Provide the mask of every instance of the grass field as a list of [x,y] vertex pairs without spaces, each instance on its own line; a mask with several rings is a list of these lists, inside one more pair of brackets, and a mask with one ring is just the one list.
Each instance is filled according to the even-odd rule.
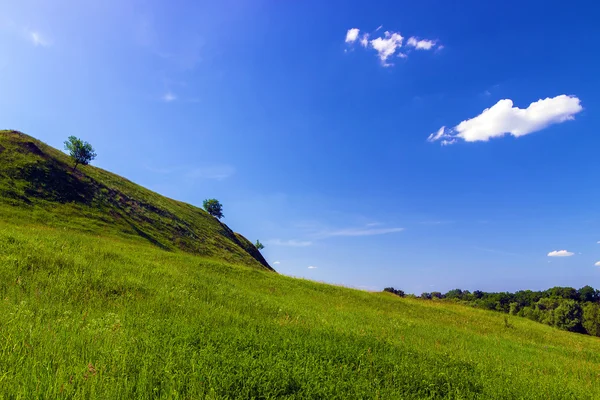
[[[425,399],[429,398],[484,399],[599,399],[600,395],[600,339],[561,331],[524,319],[443,302],[403,299],[387,293],[371,293],[282,276],[270,271],[225,235],[220,227],[193,208],[139,189],[149,204],[156,195],[159,210],[167,208],[199,237],[206,234],[203,247],[195,248],[191,240],[178,247],[176,234],[151,230],[140,217],[132,217],[137,227],[160,243],[147,239],[115,217],[114,226],[103,214],[112,210],[111,202],[62,202],[44,195],[31,196],[30,181],[15,178],[7,151],[11,144],[3,142],[0,214],[0,399],[179,399],[220,398],[243,399],[298,398],[331,399]],[[98,185],[115,188],[134,201],[138,198],[111,173],[116,183],[108,185],[100,176],[107,173],[86,166],[85,176],[74,175],[77,180],[95,179]],[[182,209],[190,215],[177,214]]]

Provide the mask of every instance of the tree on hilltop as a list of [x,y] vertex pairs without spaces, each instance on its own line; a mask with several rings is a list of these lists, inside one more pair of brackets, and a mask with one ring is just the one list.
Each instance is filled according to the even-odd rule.
[[90,161],[96,158],[97,155],[91,145],[74,136],[69,136],[67,141],[64,142],[65,148],[69,153],[70,157],[74,160],[74,164],[73,170],[74,172],[79,164],[84,165],[88,165]]
[[203,203],[203,208],[211,215],[219,219],[223,218],[224,216],[222,212],[222,206],[220,202],[218,200],[214,199],[206,199]]

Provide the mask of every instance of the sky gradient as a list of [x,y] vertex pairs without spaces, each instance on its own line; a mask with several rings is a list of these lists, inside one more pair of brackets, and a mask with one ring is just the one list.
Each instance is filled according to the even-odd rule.
[[533,1],[479,2],[370,2],[180,1],[25,1],[0,3],[0,127],[20,130],[60,149],[67,136],[75,135],[93,144],[99,156],[93,163],[167,196],[200,206],[205,198],[218,198],[224,206],[225,223],[251,240],[261,239],[267,261],[284,274],[370,290],[391,286],[415,293],[461,289],[495,291],[590,285],[600,288],[600,221],[598,177],[600,61],[592,52],[600,39],[594,3]]

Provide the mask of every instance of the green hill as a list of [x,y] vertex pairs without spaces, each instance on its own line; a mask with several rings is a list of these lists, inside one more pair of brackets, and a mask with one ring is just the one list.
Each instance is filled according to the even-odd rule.
[[80,173],[72,173],[63,154],[27,136],[11,132],[0,133],[0,399],[202,399],[270,399],[274,398],[349,399],[421,399],[425,398],[488,399],[600,399],[600,340],[594,337],[565,332],[529,320],[444,302],[406,299],[386,293],[370,293],[278,275],[269,270],[256,253],[249,254],[252,245],[197,208],[165,198],[98,168],[83,167]]
[[251,242],[199,208],[161,196],[114,174],[92,166],[78,166],[77,171],[72,170],[72,162],[67,155],[31,137],[16,131],[0,131],[0,200],[11,207],[0,207],[0,217],[5,220],[16,221],[20,224],[34,223],[105,235],[140,238],[166,250],[178,249],[195,254],[260,268],[272,269]]

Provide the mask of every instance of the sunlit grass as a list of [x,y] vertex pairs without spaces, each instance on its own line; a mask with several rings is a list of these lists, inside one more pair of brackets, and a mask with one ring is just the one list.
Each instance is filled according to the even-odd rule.
[[388,293],[371,293],[281,276],[267,270],[253,245],[214,218],[192,206],[166,198],[101,169],[85,165],[73,174],[66,155],[23,134],[0,130],[0,399],[212,399],[261,399],[284,398],[345,399],[501,398],[508,399],[600,399],[600,339],[561,331],[528,320],[466,307],[456,304],[400,298]]
[[232,265],[179,252],[168,252],[140,242],[37,226],[0,225],[0,398],[274,398],[278,397],[309,398],[593,398],[600,396],[600,341],[596,338],[560,331],[514,316],[507,329],[503,315],[446,303],[405,299],[383,293],[370,293],[284,277],[265,271]]

